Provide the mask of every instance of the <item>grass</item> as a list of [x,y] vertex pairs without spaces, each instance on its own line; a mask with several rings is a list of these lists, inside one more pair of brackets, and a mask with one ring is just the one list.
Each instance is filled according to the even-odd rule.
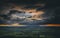
[[19,27],[18,28],[16,27],[0,27],[0,38],[57,38],[57,35],[60,36],[58,35],[60,31],[59,30],[60,28],[58,27],[47,27],[43,28],[45,27],[39,28],[31,28],[33,29]]

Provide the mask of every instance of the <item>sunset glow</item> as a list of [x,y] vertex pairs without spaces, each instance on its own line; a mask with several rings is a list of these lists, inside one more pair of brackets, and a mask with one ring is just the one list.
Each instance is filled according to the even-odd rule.
[[[0,26],[26,26],[28,25],[24,25],[16,23],[17,24],[10,24],[12,25],[4,24],[0,24]],[[39,25],[42,26],[46,26],[50,27],[55,26],[55,27],[59,26],[60,28],[60,24],[47,24],[43,25]]]

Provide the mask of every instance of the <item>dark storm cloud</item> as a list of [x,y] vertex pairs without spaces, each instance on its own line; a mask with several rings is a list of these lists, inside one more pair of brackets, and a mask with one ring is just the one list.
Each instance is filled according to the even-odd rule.
[[[40,21],[41,22],[37,24],[43,23],[47,22],[45,23],[60,23],[59,18],[60,20],[60,15],[59,17],[60,13],[59,14],[60,10],[60,6],[59,0],[5,0],[3,1],[4,0],[0,1],[0,16],[4,18],[1,20],[0,19],[0,23],[2,20],[2,23],[6,22],[5,18],[6,19],[7,19],[9,15],[3,15],[2,16],[1,11],[11,6],[12,4],[12,6],[16,5],[20,6],[18,5],[23,5],[21,6],[25,5],[27,5],[22,8],[25,9],[33,9],[31,8],[41,11],[39,10],[44,10],[45,8],[45,12],[42,16],[45,18],[46,18],[48,19],[44,19],[42,22]],[[44,4],[44,6],[40,5],[39,7],[37,4]],[[57,8],[58,6],[59,8]],[[58,10],[58,11],[57,12],[57,10]],[[38,20],[38,22],[39,22],[39,21]]]
[[[3,1],[2,5],[3,7],[2,8],[4,9],[10,6],[10,5],[14,5],[12,6],[17,5],[26,5],[26,6],[22,8],[26,9],[24,8],[28,9],[32,9],[41,10],[46,8],[44,8],[45,6],[45,1],[40,1],[38,0],[39,1],[35,0],[30,1],[32,0],[28,1],[24,1],[20,0],[19,2],[19,0],[15,0],[14,2],[14,0],[10,1],[9,0],[7,1]],[[8,22],[8,16],[10,15],[2,15],[3,19],[2,23],[3,21],[3,23],[7,21],[8,23],[13,23],[18,21],[11,20]],[[41,20],[43,21],[36,21],[38,22],[34,21],[31,23],[30,21],[28,24],[30,23],[31,25],[32,23],[34,24],[38,23],[36,24],[41,24],[46,22],[46,20]],[[23,21],[24,23],[22,24],[27,24]],[[7,20],[5,20],[6,18]],[[42,5],[41,6],[41,4],[42,4]],[[43,4],[44,4],[44,5],[43,6]],[[22,23],[22,22],[21,21],[21,23]],[[34,22],[36,23],[33,23]]]

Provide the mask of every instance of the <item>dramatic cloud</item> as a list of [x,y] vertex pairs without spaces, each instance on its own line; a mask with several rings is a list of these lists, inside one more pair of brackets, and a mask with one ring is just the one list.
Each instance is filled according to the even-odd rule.
[[[1,15],[2,15],[4,20],[6,19],[7,22],[6,22],[7,24],[11,24],[11,23],[28,24],[29,25],[29,24],[39,24],[40,22],[42,22],[41,20],[43,20],[43,17],[41,15],[44,14],[44,10],[43,9],[37,10],[37,8],[39,8],[41,6],[42,9],[44,7],[44,4],[35,4],[35,5],[31,5],[31,8],[28,5],[21,5],[19,6],[19,5],[14,5],[10,7],[6,7],[6,9],[4,9]],[[4,17],[3,15],[5,15],[7,18]],[[28,7],[28,8],[27,7]],[[34,8],[33,8],[34,7]],[[4,18],[5,18],[5,19]]]
[[[43,2],[35,2],[33,3],[32,1],[26,2],[19,2],[21,3],[18,2],[17,4],[16,0],[14,3],[11,2],[3,4],[0,6],[1,7],[0,12],[0,16],[1,20],[0,21],[2,21],[1,24],[3,23],[10,24],[16,23],[23,24],[29,24],[27,25],[33,24],[31,25],[36,24],[34,25],[39,24],[52,23],[54,23],[54,21],[52,20],[56,20],[56,16],[57,12],[54,11],[57,9],[58,9],[58,11],[60,10],[60,8],[59,10],[56,6],[54,7],[52,6],[52,2],[51,5],[49,1],[49,3]],[[50,8],[50,6],[51,6],[51,7]],[[56,7],[56,8],[55,9],[55,7]],[[58,13],[58,14],[59,14],[60,13]],[[59,18],[58,17],[58,19],[59,19]],[[56,21],[56,23],[57,23],[57,22]]]

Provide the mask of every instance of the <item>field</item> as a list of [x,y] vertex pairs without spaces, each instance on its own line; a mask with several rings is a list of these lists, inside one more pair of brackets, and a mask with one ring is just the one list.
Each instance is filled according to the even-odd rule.
[[28,26],[24,27],[16,26],[18,27],[14,26],[9,26],[11,27],[7,26],[0,26],[0,38],[59,38],[60,34],[60,27],[48,27],[40,26],[42,27],[38,26]]

